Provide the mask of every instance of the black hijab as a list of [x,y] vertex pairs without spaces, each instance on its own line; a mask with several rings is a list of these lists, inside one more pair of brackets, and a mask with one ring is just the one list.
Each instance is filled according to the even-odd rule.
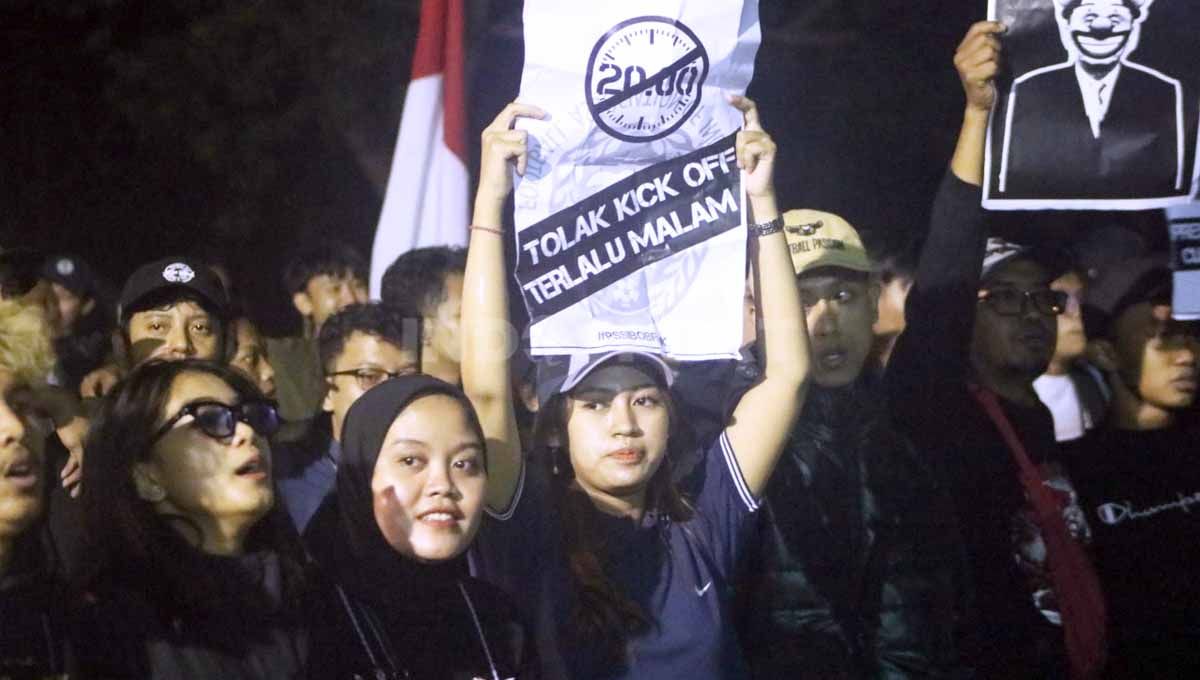
[[444,595],[445,588],[468,574],[465,555],[438,564],[423,564],[397,553],[386,541],[376,522],[371,484],[376,463],[387,432],[397,417],[417,398],[435,394],[449,396],[463,405],[469,422],[482,443],[485,439],[473,408],[463,392],[450,384],[427,375],[410,375],[388,380],[371,389],[356,400],[347,413],[342,435],[342,451],[337,474],[337,502],[340,510],[348,554],[341,580],[346,587],[368,601],[409,609],[419,608]]

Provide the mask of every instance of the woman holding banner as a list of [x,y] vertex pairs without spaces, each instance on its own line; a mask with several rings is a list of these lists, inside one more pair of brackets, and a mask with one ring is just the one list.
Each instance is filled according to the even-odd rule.
[[531,464],[526,466],[514,414],[509,369],[513,334],[509,323],[502,210],[512,186],[511,163],[523,175],[527,161],[526,133],[512,128],[518,117],[543,118],[538,107],[511,103],[483,133],[481,172],[464,285],[463,387],[477,408],[489,451],[488,505],[497,522],[485,526],[477,546],[479,574],[516,592],[534,629],[546,677],[611,678],[679,677],[720,678],[745,676],[745,668],[734,637],[730,613],[733,575],[745,532],[802,403],[808,368],[807,334],[772,184],[775,144],[762,129],[754,103],[736,95],[729,101],[744,114],[744,130],[737,135],[736,156],[756,224],[749,229],[764,375],[737,403],[729,423],[714,442],[704,442],[694,484],[685,496],[673,475],[673,462],[695,450],[684,442],[682,422],[669,392],[673,372],[660,355],[618,352],[570,357],[565,375],[538,375],[540,409]]

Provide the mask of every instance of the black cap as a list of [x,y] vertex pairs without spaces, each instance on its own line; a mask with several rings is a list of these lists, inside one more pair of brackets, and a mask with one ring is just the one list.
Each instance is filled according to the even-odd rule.
[[96,281],[93,271],[86,261],[74,254],[59,254],[48,258],[41,266],[41,278],[59,284],[76,295],[82,297],[91,295],[96,287]]
[[984,258],[981,267],[981,279],[986,279],[1007,263],[1021,259],[1035,262],[1045,268],[1050,275],[1056,278],[1069,269],[1071,265],[1069,254],[1062,249],[1040,245],[1026,245],[1014,243],[993,235],[986,242]]
[[1105,337],[1110,324],[1127,308],[1137,303],[1157,300],[1171,293],[1171,272],[1164,254],[1142,256],[1125,260],[1111,266],[1086,287],[1081,306],[1086,335],[1089,339]]
[[226,291],[216,274],[204,263],[192,258],[182,257],[166,257],[140,267],[127,279],[119,298],[117,312],[119,325],[127,323],[131,314],[138,309],[139,303],[156,294],[171,289],[177,289],[182,293],[194,295],[206,309],[222,319],[227,318],[229,305]]

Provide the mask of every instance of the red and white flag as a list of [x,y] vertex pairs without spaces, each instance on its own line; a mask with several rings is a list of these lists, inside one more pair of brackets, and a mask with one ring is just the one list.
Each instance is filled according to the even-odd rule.
[[464,94],[464,0],[423,0],[418,37],[397,141],[372,251],[370,278],[371,298],[380,298],[380,284],[384,271],[400,254],[415,248],[439,245],[465,246],[467,241],[469,178],[465,160],[467,116]]

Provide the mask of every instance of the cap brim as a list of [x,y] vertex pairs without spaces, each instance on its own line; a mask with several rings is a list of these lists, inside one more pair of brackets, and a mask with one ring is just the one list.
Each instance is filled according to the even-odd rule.
[[211,313],[222,319],[227,318],[227,309],[221,301],[217,300],[200,288],[178,283],[169,283],[164,285],[153,287],[135,296],[127,302],[122,302],[118,308],[118,320],[119,324],[127,323],[131,315],[137,311],[142,311],[142,306],[145,300],[164,294],[168,291],[174,290],[185,292],[188,297],[194,297]]
[[557,394],[568,392],[575,387],[593,371],[612,359],[624,355],[632,355],[641,359],[657,371],[668,387],[674,383],[674,371],[662,357],[653,353],[622,350],[590,355],[585,354],[541,356],[535,358],[537,382],[536,391],[540,406],[544,406]]
[[1059,248],[1048,248],[1029,246],[1017,251],[993,263],[981,272],[981,279],[985,279],[994,274],[1003,267],[1017,260],[1027,260],[1035,262],[1047,270],[1052,279],[1056,278],[1071,269],[1073,260],[1066,250]]
[[561,392],[569,392],[581,382],[592,372],[610,360],[622,356],[631,356],[643,359],[651,363],[659,372],[664,382],[668,387],[673,383],[674,377],[673,371],[670,366],[660,355],[652,353],[623,350],[594,355],[588,355],[586,360],[577,365],[575,359],[578,355],[572,356],[572,360],[566,376],[559,390]]
[[868,260],[864,262],[863,258],[846,254],[829,256],[817,261],[807,263],[798,271],[794,271],[797,277],[821,270],[831,268],[841,269],[864,273],[874,273],[878,269]]

